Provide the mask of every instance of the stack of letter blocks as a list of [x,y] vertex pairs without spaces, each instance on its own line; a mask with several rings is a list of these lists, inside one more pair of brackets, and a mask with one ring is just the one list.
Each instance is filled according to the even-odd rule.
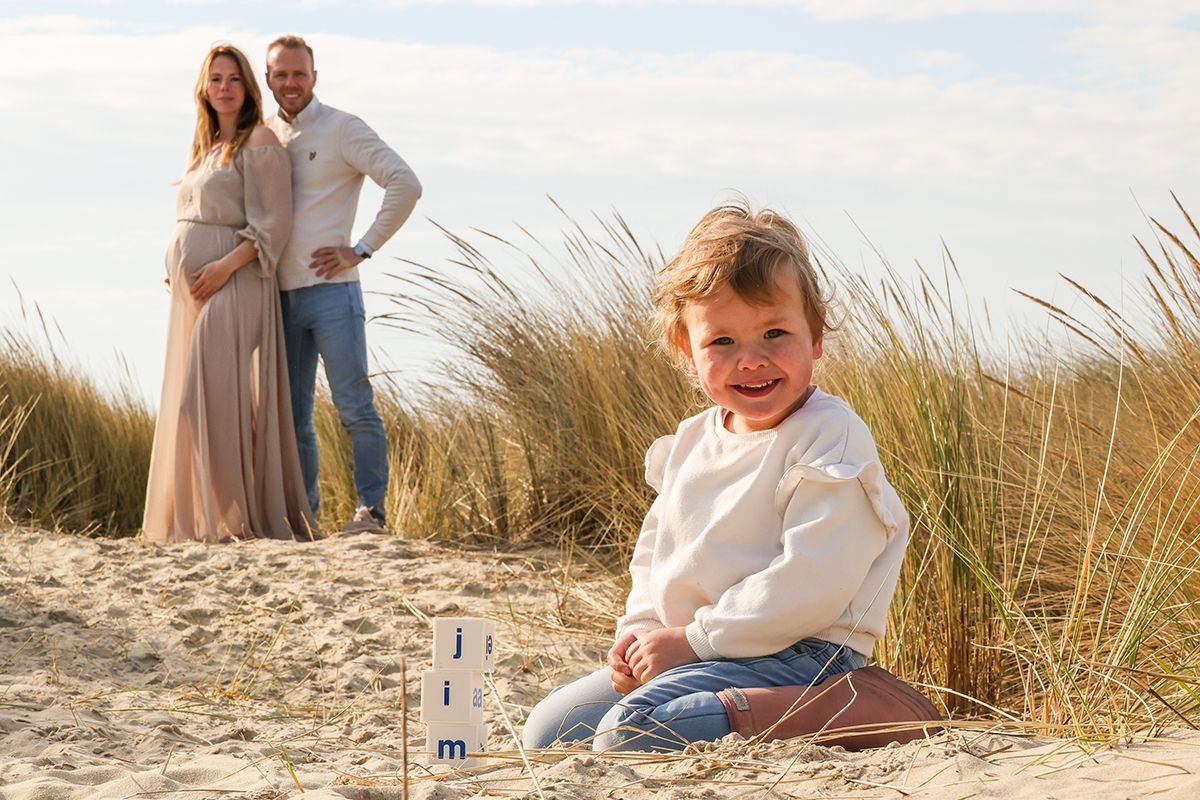
[[421,694],[421,721],[427,725],[426,748],[430,764],[445,764],[458,768],[477,766],[482,759],[467,755],[485,753],[488,734],[483,718],[483,673],[493,670],[495,622],[477,618],[435,618],[433,622],[433,669],[422,671]]

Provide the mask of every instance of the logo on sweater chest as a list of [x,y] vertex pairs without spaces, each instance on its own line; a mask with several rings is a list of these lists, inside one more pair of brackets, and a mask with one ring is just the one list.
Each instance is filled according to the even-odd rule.
[[308,160],[312,161],[316,159],[317,153],[316,151],[309,151],[308,154]]

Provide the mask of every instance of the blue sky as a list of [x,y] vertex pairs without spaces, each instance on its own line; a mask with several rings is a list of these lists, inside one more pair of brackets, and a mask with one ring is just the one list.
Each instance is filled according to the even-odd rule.
[[[968,292],[1002,320],[1037,320],[1013,288],[1072,303],[1057,274],[1061,271],[1118,300],[1142,271],[1132,236],[1149,232],[1138,208],[1172,223],[1171,189],[1187,201],[1200,176],[1200,115],[1192,88],[1200,67],[1200,28],[1190,3],[1161,0],[1132,4],[1110,0],[718,0],[706,3],[536,0],[353,2],[0,2],[1,230],[7,243],[0,271],[62,328],[72,355],[98,377],[112,376],[126,360],[144,397],[154,400],[160,375],[166,307],[161,258],[173,224],[173,192],[192,128],[191,86],[204,51],[216,40],[232,40],[260,66],[262,49],[277,33],[300,32],[316,47],[321,100],[361,115],[411,163],[427,189],[415,216],[369,267],[366,289],[388,291],[382,272],[405,269],[393,256],[436,266],[453,254],[430,220],[460,232],[476,226],[510,236],[519,224],[552,242],[563,225],[547,193],[578,217],[618,209],[644,241],[671,250],[702,211],[735,190],[794,215],[846,262],[876,275],[875,246],[903,273],[939,265],[942,238],[953,248]],[[374,329],[371,335],[381,365],[424,379],[431,376],[427,343],[409,334]],[[0,289],[0,322],[19,320],[16,293]],[[365,229],[380,193],[369,186],[360,209],[358,231]]]

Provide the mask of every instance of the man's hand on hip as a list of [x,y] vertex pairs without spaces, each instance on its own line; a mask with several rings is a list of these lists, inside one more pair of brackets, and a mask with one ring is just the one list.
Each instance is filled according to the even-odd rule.
[[318,277],[329,280],[355,267],[364,260],[352,247],[322,247],[312,253],[313,260],[308,267],[315,270]]

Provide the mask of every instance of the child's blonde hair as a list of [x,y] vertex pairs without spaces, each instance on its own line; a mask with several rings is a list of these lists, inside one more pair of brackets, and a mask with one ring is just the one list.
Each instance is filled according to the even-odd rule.
[[690,231],[676,256],[658,272],[653,297],[656,314],[654,329],[659,345],[676,361],[682,358],[680,343],[687,335],[684,314],[688,304],[708,298],[728,285],[748,303],[768,304],[775,290],[774,276],[777,265],[787,267],[796,279],[814,341],[819,340],[828,328],[827,311],[828,299],[823,293],[818,276],[811,263],[807,246],[801,233],[789,220],[769,209],[754,211],[744,202],[718,206],[705,214]]

